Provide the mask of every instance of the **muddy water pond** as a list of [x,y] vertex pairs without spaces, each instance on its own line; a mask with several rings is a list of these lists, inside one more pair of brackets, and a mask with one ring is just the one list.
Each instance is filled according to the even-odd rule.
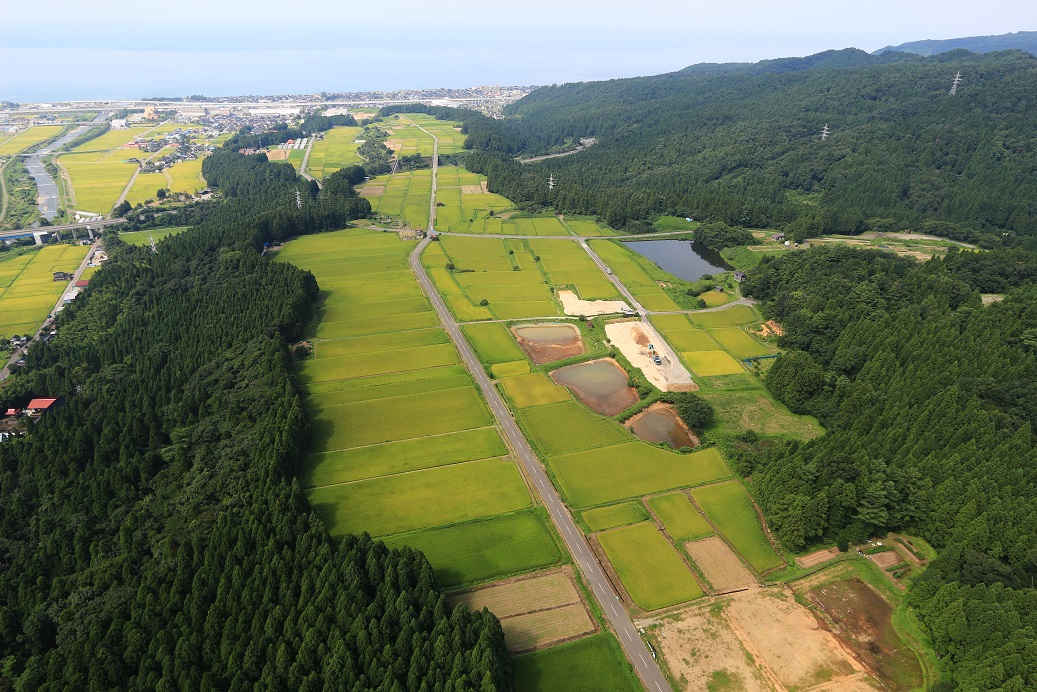
[[518,326],[511,329],[523,351],[530,357],[535,364],[543,364],[579,355],[586,351],[579,329],[573,325],[567,324],[553,324],[549,323]]
[[697,446],[699,442],[677,415],[671,405],[656,403],[630,419],[626,423],[636,436],[644,440],[655,443],[669,443],[675,450],[685,446],[692,447]]
[[636,390],[629,386],[627,372],[612,359],[606,358],[566,367],[552,372],[551,376],[557,383],[566,387],[578,398],[591,409],[601,414],[610,416],[615,415],[630,407],[639,400]]

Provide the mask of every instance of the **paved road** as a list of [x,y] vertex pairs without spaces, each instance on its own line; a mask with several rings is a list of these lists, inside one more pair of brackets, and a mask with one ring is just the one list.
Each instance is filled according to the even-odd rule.
[[46,231],[50,232],[68,230],[90,229],[98,230],[108,226],[126,223],[125,219],[119,218],[93,221],[72,224],[56,225],[44,227],[34,228],[17,229],[9,231],[0,232],[0,238],[26,236],[35,232]]
[[[316,139],[312,134],[309,138],[303,160],[300,165],[299,174],[306,179],[311,181],[316,180],[307,172],[308,163],[313,146]],[[322,189],[322,182],[317,180],[318,187]]]
[[[46,318],[36,332],[31,340],[24,346],[14,352],[0,372],[0,383],[10,375],[15,362],[25,354],[30,346],[41,337],[44,329],[44,325],[48,324],[50,318]],[[99,237],[93,244],[74,274],[73,278],[62,292],[50,313],[53,314],[62,303],[65,293],[75,285],[86,268],[92,255],[101,247],[101,240]]]
[[476,381],[527,474],[533,483],[560,535],[585,576],[603,611],[614,629],[625,652],[649,692],[670,690],[669,684],[639,634],[586,541],[508,409],[430,279],[419,256],[431,240],[426,237],[410,255],[410,265],[424,291],[432,303],[440,320]]

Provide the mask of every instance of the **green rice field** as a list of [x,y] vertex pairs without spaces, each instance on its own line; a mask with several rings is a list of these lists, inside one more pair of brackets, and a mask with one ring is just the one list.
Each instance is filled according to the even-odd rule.
[[651,611],[685,602],[701,597],[703,593],[695,578],[674,547],[651,523],[640,523],[598,534],[598,540],[632,600],[641,608]]
[[520,360],[524,358],[524,354],[517,344],[509,329],[502,323],[485,323],[465,325],[462,329],[466,337],[483,362],[489,365]]
[[53,126],[32,126],[12,135],[6,133],[0,134],[0,158],[16,154],[33,145],[46,141],[60,134],[64,127],[59,125]]
[[612,634],[601,633],[575,642],[517,656],[513,660],[515,692],[555,692],[562,689],[568,692],[635,692],[642,689]]
[[547,374],[538,372],[500,378],[500,384],[508,399],[514,407],[519,409],[548,404],[570,401],[572,397],[565,388],[554,383]]
[[[392,546],[412,545],[426,552],[443,584],[460,585],[530,571],[567,560],[551,528],[533,508],[533,500],[471,376],[462,365],[406,262],[415,245],[396,236],[363,229],[301,237],[289,243],[275,255],[276,261],[291,262],[312,272],[326,297],[318,312],[312,358],[300,362],[298,373],[311,423],[311,453],[298,471],[310,504],[335,536],[365,531],[388,540]],[[501,349],[503,343],[486,331],[485,349]]]
[[737,480],[698,488],[692,490],[692,496],[696,503],[720,532],[750,564],[755,571],[762,573],[785,564],[783,559],[776,553],[764,534],[756,510],[743,486]]
[[109,160],[97,160],[97,153],[73,153],[62,156],[57,160],[67,172],[73,188],[75,199],[75,209],[100,214],[106,214],[111,211],[120,195],[139,166],[116,158]]
[[563,552],[556,540],[544,510],[527,510],[511,514],[454,525],[383,537],[388,547],[392,548],[406,545],[423,552],[430,561],[440,584],[449,588],[554,565],[564,561]]
[[513,657],[514,685],[515,692],[554,692],[561,689],[570,692],[635,692],[643,689],[627,662],[614,636],[609,633],[601,633],[578,641]]
[[49,245],[6,260],[0,260],[0,339],[16,335],[34,334],[53,309],[59,298],[69,288],[69,281],[53,282],[53,272],[59,271],[72,272],[80,265],[88,250],[86,246]]
[[[306,172],[319,180],[351,165],[363,165],[365,160],[356,152],[360,145],[354,141],[363,128],[359,127],[335,127],[325,133],[323,139],[315,141],[312,146]],[[301,164],[301,160],[305,155],[305,150],[292,150],[289,161],[293,162],[291,157],[297,158],[296,169]]]
[[677,492],[654,497],[648,500],[648,504],[659,519],[672,539],[678,541],[704,536],[713,533],[713,529],[705,518],[700,514],[684,493]]
[[646,521],[650,518],[643,506],[640,502],[631,501],[587,510],[582,513],[582,519],[592,531],[601,531]]
[[613,241],[591,241],[591,247],[645,308],[652,311],[675,311],[681,309],[665,292],[649,272],[659,272],[646,258]]
[[397,217],[408,227],[414,229],[428,227],[428,219],[431,184],[431,170],[415,170],[380,176],[373,178],[362,186],[358,186],[358,190],[370,203],[374,213]]

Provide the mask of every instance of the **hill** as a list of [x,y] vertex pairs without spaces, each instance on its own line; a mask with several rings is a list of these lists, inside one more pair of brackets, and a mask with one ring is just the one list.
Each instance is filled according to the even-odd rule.
[[[664,213],[706,218],[746,226],[781,228],[800,238],[827,232],[916,229],[996,246],[1006,233],[1037,236],[1037,210],[1029,201],[1037,196],[1037,159],[1030,144],[1037,136],[1030,104],[1037,57],[1017,51],[981,55],[960,51],[927,58],[898,52],[875,56],[853,49],[747,65],[700,65],[660,76],[543,87],[508,107],[495,137],[471,138],[484,151],[469,158],[469,167],[488,175],[490,189],[530,205],[554,205],[564,212],[598,214],[615,226],[644,230],[644,221]],[[513,153],[529,155],[558,149],[583,137],[595,137],[599,143],[580,153],[527,166],[511,163]],[[948,94],[952,78],[959,69],[965,79],[956,96]],[[550,195],[544,182],[551,173],[557,183]],[[819,134],[826,123],[833,134],[824,142]]]
[[958,49],[962,49],[977,53],[983,53],[1015,49],[1037,54],[1037,31],[1022,31],[1002,35],[965,37],[948,39],[932,39],[915,41],[893,46],[887,46],[873,53],[879,55],[891,52],[899,52],[930,56]]

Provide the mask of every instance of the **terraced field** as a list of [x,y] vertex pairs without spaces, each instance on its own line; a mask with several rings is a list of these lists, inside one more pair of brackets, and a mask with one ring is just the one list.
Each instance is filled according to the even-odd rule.
[[50,245],[8,260],[0,259],[0,338],[8,338],[14,335],[34,334],[53,308],[58,299],[67,289],[70,284],[66,281],[53,282],[53,272],[62,271],[71,273],[79,266],[89,249],[83,246]]
[[490,580],[564,562],[565,557],[551,526],[534,502],[480,394],[442,329],[406,263],[413,245],[390,234],[353,230],[300,238],[289,243],[276,257],[313,272],[327,297],[320,310],[312,358],[301,362],[298,373],[312,422],[311,452],[298,476],[315,510],[335,536],[366,531],[392,545],[411,545],[425,551],[442,583],[454,586]]
[[427,228],[431,185],[431,170],[415,170],[375,177],[358,189],[363,196],[368,199],[375,213],[398,217],[409,228]]

